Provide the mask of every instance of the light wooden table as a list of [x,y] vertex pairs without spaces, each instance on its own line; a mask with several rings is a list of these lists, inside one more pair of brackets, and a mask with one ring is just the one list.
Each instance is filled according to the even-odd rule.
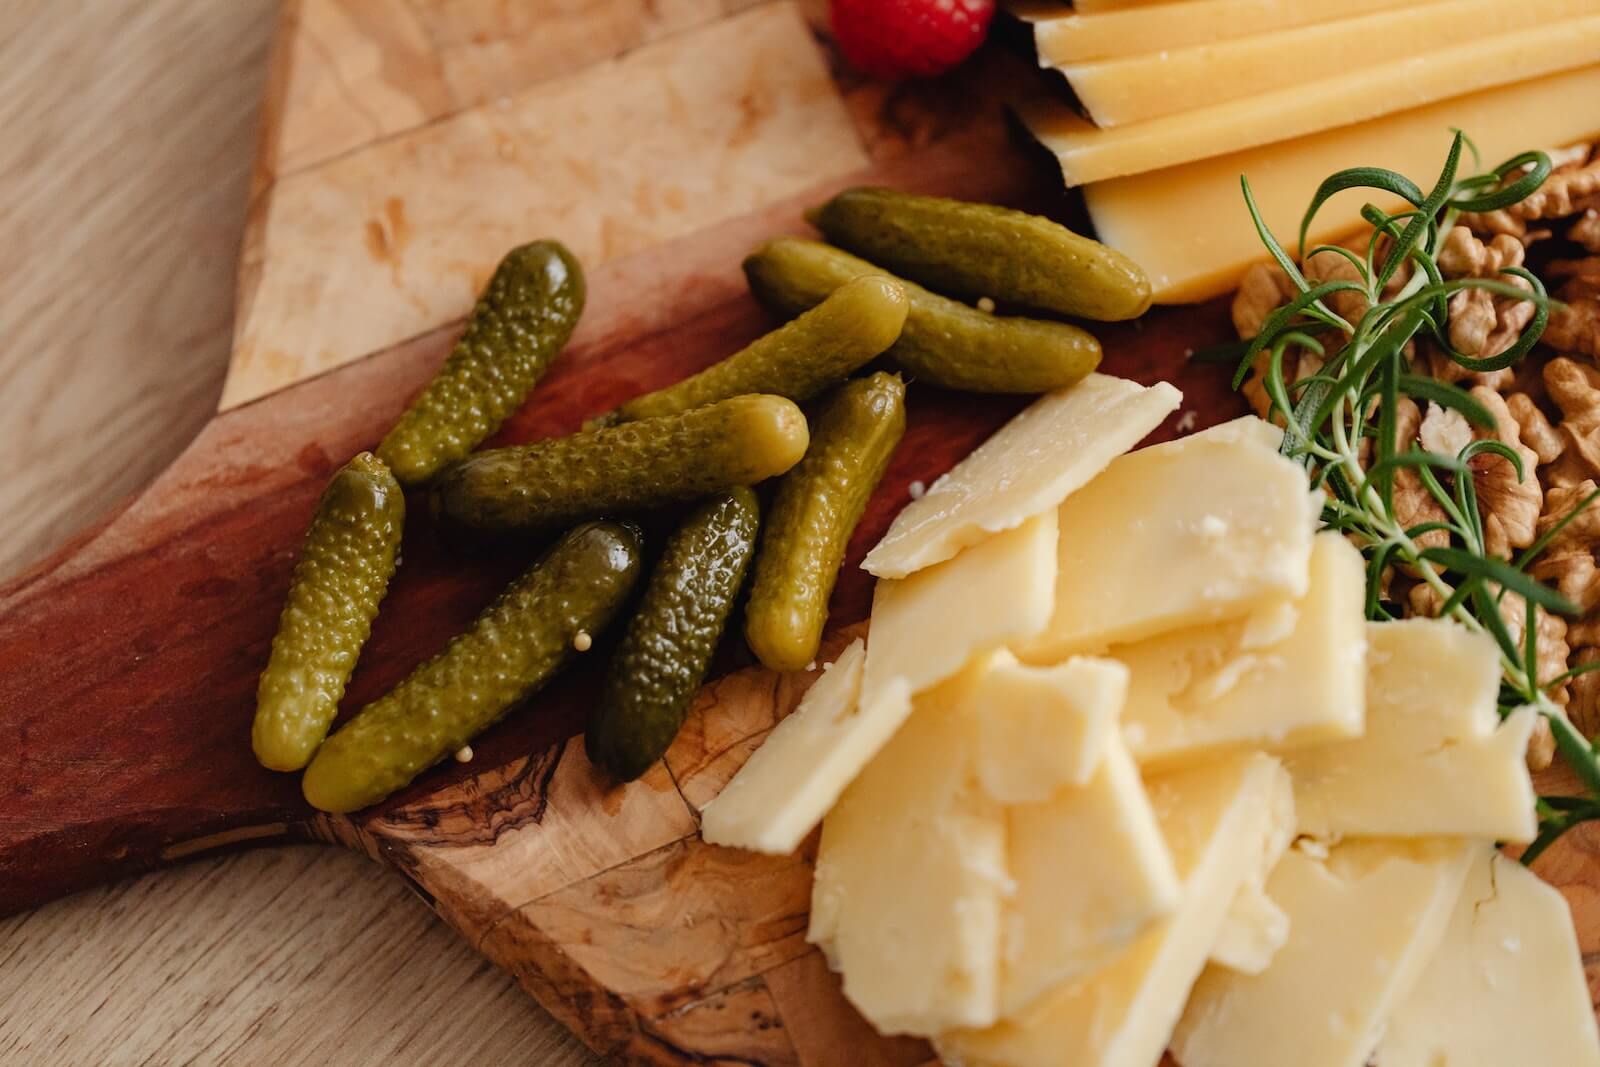
[[[0,457],[0,578],[14,574],[146,482],[191,438],[216,404],[229,347],[234,272],[275,0],[5,0],[0,3]],[[501,974],[478,958],[384,871],[343,851],[305,846],[215,858],[84,894],[0,923],[0,1061],[6,1064],[366,1064],[523,1063],[557,1067],[598,1063]]]

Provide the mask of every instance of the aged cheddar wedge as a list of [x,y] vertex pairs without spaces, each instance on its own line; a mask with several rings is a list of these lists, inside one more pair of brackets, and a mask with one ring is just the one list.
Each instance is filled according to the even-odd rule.
[[[1302,214],[1321,181],[1333,172],[1356,165],[1383,167],[1404,173],[1426,189],[1436,179],[1457,127],[1471,134],[1487,167],[1533,146],[1556,147],[1600,132],[1600,114],[1572,103],[1600,98],[1600,65],[1505,86],[1300,139],[1089,186],[1084,195],[1100,239],[1137,261],[1150,277],[1158,303],[1175,303],[1207,299],[1231,289],[1249,263],[1267,258],[1242,199],[1239,176],[1247,176],[1265,220],[1286,246],[1293,247]],[[1314,243],[1342,236],[1361,225],[1360,209],[1367,201],[1394,211],[1401,201],[1375,190],[1359,189],[1339,193],[1320,211],[1309,236]]]
[[1000,803],[1024,803],[1050,800],[1063,786],[1084,786],[1093,778],[1113,740],[1117,741],[1118,721],[1128,687],[1128,672],[1122,664],[1108,660],[1077,656],[1058,666],[1040,667],[1020,664],[1011,653],[1002,649],[992,654],[968,695],[978,706],[979,726],[976,759],[978,781],[987,793]]
[[1600,1039],[1570,910],[1562,894],[1518,863],[1486,846],[1479,849],[1438,951],[1412,992],[1391,1015],[1374,1060],[1376,1067],[1504,1067],[1514,1064],[1600,1067]]
[[1213,965],[1195,986],[1172,1043],[1173,1054],[1186,1067],[1363,1067],[1377,1044],[1385,1021],[1415,986],[1442,937],[1478,843],[1437,839],[1418,841],[1350,841],[1334,847],[1324,861],[1293,848],[1282,858],[1267,886],[1268,895],[1289,915],[1289,937],[1265,970],[1253,976]]
[[1187,437],[1124,455],[1062,505],[1054,615],[1039,636],[1013,646],[1025,662],[1044,663],[1181,627],[1238,618],[1272,601],[1303,596],[1308,588],[1312,537],[1320,505],[1309,491],[1304,468],[1280,456],[1267,444],[1277,432],[1261,420],[1249,416]]
[[1178,911],[1149,929],[1110,965],[1051,990],[1024,1014],[982,1030],[959,1030],[936,1037],[935,1044],[948,1063],[970,1067],[1150,1067],[1157,1063],[1236,894],[1274,829],[1274,819],[1287,818],[1289,784],[1276,760],[1262,754],[1235,756],[1154,778],[1147,783],[1164,836],[1184,884]]
[[1074,386],[1043,397],[1019,414],[901,511],[882,540],[866,557],[862,567],[879,577],[899,578],[952,557],[961,549],[1052,509],[1158,426],[1182,399],[1177,389],[1164,382],[1147,388],[1121,378],[1092,374]]
[[1600,15],[1530,24],[1521,29],[1462,44],[1417,53],[1385,67],[1381,78],[1365,67],[1203,108],[1107,129],[1097,128],[1060,101],[1037,102],[1022,109],[1022,116],[1033,136],[1056,156],[1069,187],[1152,171],[1353,124],[1460,95],[1600,62]]
[[1130,644],[1113,646],[1108,654],[1128,666],[1131,681],[1121,723],[1131,749],[1142,765],[1157,766],[1230,748],[1250,746],[1277,749],[1358,737],[1363,731],[1365,699],[1364,562],[1359,552],[1340,534],[1329,532],[1316,535],[1311,556],[1309,593],[1301,600],[1275,603],[1264,611],[1233,622],[1193,627]]
[[1447,620],[1416,619],[1368,624],[1367,728],[1362,738],[1285,752],[1284,760],[1294,782],[1300,831],[1315,835],[1462,835],[1518,842],[1530,841],[1536,832],[1535,795],[1524,757],[1536,712],[1525,708],[1502,723],[1496,708],[1500,674],[1498,648],[1491,639]]
[[888,741],[910,712],[912,702],[905,682],[888,686],[869,707],[858,703],[865,656],[864,643],[858,639],[845,649],[722,791],[702,812],[701,834],[707,842],[779,854],[792,852],[820,821],[848,784]]

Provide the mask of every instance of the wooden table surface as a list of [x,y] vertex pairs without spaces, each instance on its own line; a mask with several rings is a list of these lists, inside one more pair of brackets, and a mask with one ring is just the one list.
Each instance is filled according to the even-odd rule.
[[[0,403],[0,579],[20,571],[147,481],[181,449],[216,407],[229,348],[234,277],[275,0],[7,0],[0,4]],[[408,894],[397,877],[342,849],[299,846],[218,857],[86,893],[0,923],[0,1061],[8,1064],[364,1064],[523,1063],[562,1067],[598,1062],[505,977],[478,957]]]

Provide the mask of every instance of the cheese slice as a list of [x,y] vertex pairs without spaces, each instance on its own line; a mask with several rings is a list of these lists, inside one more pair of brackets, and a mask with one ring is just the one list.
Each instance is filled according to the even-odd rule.
[[917,697],[911,717],[860,774],[825,818],[816,864],[808,940],[821,945],[832,966],[842,974],[844,995],[881,1033],[929,1034],[956,1026],[985,1025],[996,1017],[1002,896],[1008,887],[1004,811],[976,787],[970,756],[976,741],[978,708],[964,696],[970,678],[964,675]]
[[935,1038],[935,1046],[948,1063],[968,1067],[1150,1067],[1157,1062],[1237,892],[1273,830],[1273,820],[1287,810],[1289,783],[1275,760],[1261,753],[1231,757],[1151,779],[1147,785],[1162,831],[1184,884],[1178,910],[1143,934],[1110,965],[1051,990],[1024,1014],[986,1029],[953,1031]]
[[1182,401],[1178,390],[1164,381],[1148,388],[1120,378],[1093,373],[1075,385],[1043,397],[1021,412],[899,513],[887,533],[865,558],[862,567],[878,577],[900,578],[946,559],[995,533],[1015,528],[1034,516],[1053,509],[1158,426]]
[[1480,847],[1441,944],[1414,990],[1391,1015],[1374,1060],[1376,1067],[1506,1067],[1513,1064],[1600,1067],[1600,1039],[1571,912],[1562,894],[1518,863],[1492,849]]
[[886,688],[871,707],[858,704],[865,654],[865,644],[859,639],[846,648],[811,687],[794,711],[774,728],[768,738],[702,813],[701,832],[706,842],[777,854],[791,853],[819,823],[849,783],[895,733],[911,710],[910,694],[904,681]]
[[1196,984],[1171,1045],[1176,1059],[1188,1067],[1364,1067],[1393,1009],[1409,995],[1441,940],[1478,843],[1440,839],[1416,841],[1348,841],[1333,848],[1323,861],[1294,848],[1284,856],[1267,884],[1268,895],[1289,914],[1289,937],[1266,970],[1255,976],[1211,966]]
[[[1206,300],[1231,289],[1249,264],[1267,258],[1241,196],[1240,175],[1248,178],[1265,222],[1288,248],[1293,246],[1302,214],[1322,179],[1353,165],[1384,167],[1406,175],[1427,189],[1435,182],[1457,127],[1473,137],[1486,168],[1532,146],[1555,147],[1600,132],[1600,115],[1572,102],[1600,99],[1600,65],[1505,86],[1311,136],[1177,167],[1091,185],[1084,195],[1099,238],[1137,261],[1149,276],[1159,304]],[[1374,190],[1356,189],[1339,193],[1320,209],[1308,237],[1313,244],[1341,237],[1361,226],[1360,208],[1369,201],[1391,212],[1402,205],[1398,198]]]
[[1076,652],[1096,650],[1181,627],[1238,618],[1272,601],[1303,596],[1308,588],[1311,545],[1321,501],[1310,492],[1304,469],[1265,445],[1277,432],[1262,420],[1248,417],[1123,456],[1061,506],[1055,614],[1039,636],[1013,646],[1025,662],[1050,663]]
[[1361,555],[1342,535],[1330,531],[1316,535],[1310,561],[1310,588],[1303,600],[1278,602],[1246,618],[1223,624],[1193,627],[1131,644],[1113,646],[1108,655],[1128,666],[1131,682],[1121,721],[1128,743],[1142,766],[1158,766],[1238,747],[1287,748],[1361,736],[1364,722],[1364,675],[1366,636],[1363,597],[1366,573]]
[[957,673],[975,656],[1038,633],[1050,619],[1056,578],[1057,515],[1053,509],[970,547],[953,558],[899,580],[880,580],[875,590],[861,701],[871,706],[892,679],[904,678],[913,695]]
[[1283,757],[1294,781],[1301,833],[1317,835],[1462,835],[1525,843],[1536,834],[1535,794],[1524,758],[1536,711],[1525,708],[1502,723],[1496,707],[1500,680],[1499,653],[1493,640],[1449,620],[1413,619],[1368,624],[1367,725],[1363,738],[1286,752]]
[[1022,108],[1022,117],[1033,136],[1055,155],[1068,187],[1171,167],[1353,124],[1460,95],[1600,62],[1600,15],[1533,24],[1520,30],[1446,48],[1425,50],[1385,67],[1380,78],[1369,69],[1353,70],[1182,113],[1106,129],[1096,127],[1060,101],[1037,101]]
[[1295,820],[1292,792],[1287,790],[1272,797],[1279,807],[1272,815],[1269,833],[1249,870],[1247,879],[1235,896],[1211,949],[1210,960],[1217,965],[1248,974],[1262,973],[1286,941],[1289,930],[1289,916],[1266,893],[1266,883],[1295,838]]
[[1003,650],[993,653],[969,697],[978,705],[980,723],[976,756],[978,780],[988,794],[1002,804],[1047,801],[1065,786],[1086,786],[1094,776],[1113,740],[1122,748],[1117,724],[1128,687],[1128,669],[1114,661],[1077,656],[1058,666],[1038,667],[1020,664],[1011,653]]

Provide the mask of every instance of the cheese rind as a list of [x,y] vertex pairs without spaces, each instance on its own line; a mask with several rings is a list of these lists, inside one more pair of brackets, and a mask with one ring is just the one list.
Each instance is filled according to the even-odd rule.
[[1118,720],[1128,688],[1128,670],[1118,662],[1077,656],[1058,666],[1041,668],[1020,664],[1008,651],[994,652],[968,697],[979,705],[979,735],[976,755],[978,780],[990,797],[1002,803],[1046,802],[1064,786],[1084,786],[1093,778],[1113,740],[1118,740]]
[[879,578],[900,578],[955,556],[960,550],[1054,508],[1159,425],[1181,402],[1180,392],[1165,381],[1150,387],[1102,374],[1092,374],[1075,385],[1043,397],[1021,412],[901,511],[881,541],[867,555],[861,566]]

